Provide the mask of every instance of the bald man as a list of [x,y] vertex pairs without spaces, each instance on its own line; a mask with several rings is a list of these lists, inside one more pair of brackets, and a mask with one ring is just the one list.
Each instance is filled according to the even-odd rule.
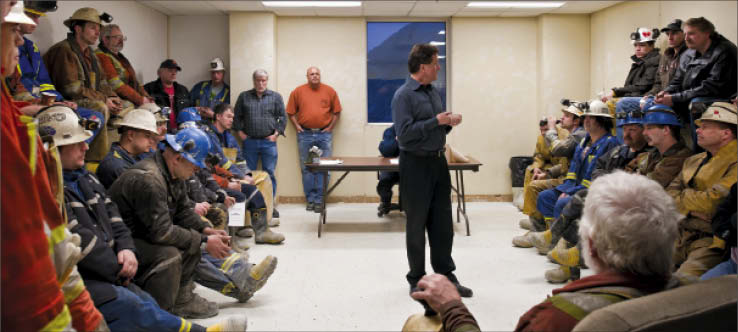
[[297,134],[298,146],[302,173],[303,187],[307,203],[306,210],[320,213],[323,209],[323,177],[319,174],[308,171],[305,165],[305,160],[311,147],[316,146],[323,151],[322,157],[331,156],[332,148],[332,132],[342,109],[338,96],[333,88],[321,82],[321,71],[316,67],[310,67],[307,71],[307,83],[296,88],[290,94],[286,111],[291,122],[295,127]]

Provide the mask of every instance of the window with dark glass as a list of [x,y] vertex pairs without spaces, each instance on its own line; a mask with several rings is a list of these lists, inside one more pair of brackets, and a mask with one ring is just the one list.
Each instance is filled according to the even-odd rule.
[[409,53],[415,43],[429,43],[439,48],[439,62],[441,69],[438,74],[438,79],[433,82],[433,86],[438,89],[442,99],[444,108],[446,108],[446,55],[448,49],[446,43],[446,22],[367,22],[367,33],[368,123],[392,123],[391,102],[395,92],[405,81],[409,76],[407,61]]

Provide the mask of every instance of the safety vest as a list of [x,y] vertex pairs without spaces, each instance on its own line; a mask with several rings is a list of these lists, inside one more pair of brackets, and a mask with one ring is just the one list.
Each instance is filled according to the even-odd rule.
[[99,48],[95,50],[95,55],[104,55],[110,59],[117,73],[117,77],[108,77],[107,81],[109,86],[115,91],[125,84],[128,80],[128,73],[125,69],[123,65],[111,54],[104,52]]
[[56,89],[51,80],[38,48],[34,42],[24,37],[24,44],[19,47],[19,60],[16,68],[21,76],[21,81],[23,85],[34,98],[41,98],[41,92],[47,92],[55,94],[57,96],[56,100],[63,100],[62,95]]
[[224,86],[220,93],[219,92],[216,96],[212,90],[212,86],[211,81],[202,81],[196,85],[191,93],[192,99],[194,99],[194,105],[214,108],[217,105],[223,103],[230,103],[230,89],[228,85],[223,82]]

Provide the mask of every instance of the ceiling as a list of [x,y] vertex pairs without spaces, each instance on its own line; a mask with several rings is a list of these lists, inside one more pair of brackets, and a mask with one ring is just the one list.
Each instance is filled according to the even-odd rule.
[[512,8],[471,8],[465,7],[469,1],[443,1],[429,0],[407,1],[362,1],[362,6],[347,8],[284,8],[264,7],[261,1],[163,1],[136,0],[140,3],[170,16],[209,15],[224,15],[234,11],[274,12],[277,16],[334,16],[383,17],[517,17],[533,17],[543,14],[586,14],[595,12],[611,6],[622,1],[566,1],[564,5],[558,8],[532,8],[528,9]]

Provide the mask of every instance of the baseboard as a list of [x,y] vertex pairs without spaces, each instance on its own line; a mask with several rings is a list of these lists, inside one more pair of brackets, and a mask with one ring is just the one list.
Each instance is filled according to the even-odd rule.
[[[327,200],[328,203],[337,203],[341,202],[346,203],[379,203],[379,196],[329,196]],[[472,195],[470,194],[466,196],[466,202],[512,202],[512,195]],[[278,202],[284,204],[292,204],[305,203],[306,201],[304,196],[278,196]],[[456,195],[452,195],[452,203],[457,201]],[[393,197],[393,201],[397,201],[397,196]]]

